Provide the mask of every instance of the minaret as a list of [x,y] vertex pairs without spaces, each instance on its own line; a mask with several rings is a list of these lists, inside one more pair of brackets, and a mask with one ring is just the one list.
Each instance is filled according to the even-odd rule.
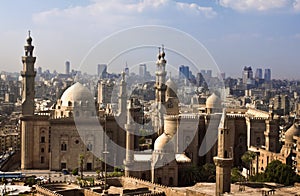
[[124,161],[125,169],[125,177],[127,177],[131,176],[130,173],[132,170],[133,165],[134,161],[134,141],[135,123],[134,124],[133,119],[131,116],[133,100],[128,100],[127,117],[127,123],[125,124],[126,132],[126,156]]
[[119,94],[119,98],[118,96],[119,102],[119,114],[125,114],[126,112],[127,93],[126,88],[127,88],[127,84],[125,80],[125,77],[126,73],[124,72],[122,72],[121,77],[122,75],[122,79],[121,79],[119,87],[120,87]]
[[36,57],[33,57],[33,53],[34,47],[32,44],[32,39],[30,35],[30,31],[27,39],[27,43],[24,47],[25,51],[25,56],[22,57],[23,67],[23,71],[21,71],[21,76],[23,77],[22,102],[22,114],[23,116],[28,115],[34,115],[34,107],[35,87],[34,89],[36,72],[34,69],[34,64],[36,60]]
[[227,192],[228,193],[230,193],[231,179],[231,169],[233,160],[232,157],[232,149],[230,135],[230,131],[231,130],[227,129],[226,122],[226,113],[225,109],[223,109],[223,113],[220,122],[218,130],[218,153],[217,157],[214,157],[214,161],[216,166],[216,196],[220,196]]
[[163,126],[163,116],[165,112],[164,111],[165,106],[164,106],[166,99],[166,91],[167,87],[165,83],[166,81],[166,74],[165,67],[167,62],[165,59],[164,45],[163,47],[162,45],[162,50],[161,52],[159,47],[159,50],[158,59],[156,63],[157,67],[156,72],[156,81],[155,85],[156,93],[156,103],[158,111],[157,128],[158,135],[162,134],[164,129]]

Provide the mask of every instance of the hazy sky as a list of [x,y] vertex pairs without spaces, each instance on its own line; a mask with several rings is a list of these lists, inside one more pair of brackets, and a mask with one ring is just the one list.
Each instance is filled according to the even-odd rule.
[[[44,69],[56,70],[63,73],[65,60],[70,60],[72,69],[78,69],[84,59],[95,45],[118,31],[143,25],[160,25],[175,28],[189,34],[205,46],[215,60],[221,71],[235,77],[240,76],[244,66],[252,66],[253,70],[259,67],[263,68],[271,68],[273,78],[289,78],[300,79],[300,0],[190,0],[186,1],[156,0],[56,0],[48,1],[26,0],[13,0],[9,1],[1,1],[0,12],[0,41],[1,45],[0,60],[0,70],[9,71],[20,71],[22,67],[21,58],[28,29],[32,31],[33,42],[37,59],[36,67],[40,66]],[[96,72],[96,64],[86,70],[90,72]],[[113,51],[110,47],[117,47],[115,42],[114,46],[107,47],[108,52]],[[99,63],[108,63],[99,58]],[[154,61],[156,57],[152,56]]]

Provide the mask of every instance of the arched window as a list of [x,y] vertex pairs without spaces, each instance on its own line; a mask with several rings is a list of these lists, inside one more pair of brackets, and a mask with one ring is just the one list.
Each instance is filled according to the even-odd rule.
[[258,137],[256,139],[257,146],[259,146],[261,143],[261,139],[262,138]]
[[67,144],[66,143],[62,143],[61,146],[61,151],[67,151]]
[[92,151],[93,146],[90,142],[88,145],[87,143],[87,151]]
[[72,106],[72,102],[70,101],[68,101],[68,106]]
[[169,186],[173,186],[174,181],[172,176],[171,178],[170,176],[169,181]]

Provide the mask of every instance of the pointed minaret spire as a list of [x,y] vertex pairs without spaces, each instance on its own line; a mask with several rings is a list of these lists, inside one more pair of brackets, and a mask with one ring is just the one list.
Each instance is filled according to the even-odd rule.
[[25,52],[25,56],[31,56],[32,58],[33,54],[34,46],[32,46],[32,39],[30,33],[31,35],[31,31],[29,29],[28,33],[28,37],[26,41],[27,41],[27,45],[24,46]]
[[25,52],[25,56],[22,57],[23,66],[23,70],[21,71],[21,75],[23,78],[22,100],[22,114],[25,115],[33,115],[34,113],[34,101],[35,93],[34,87],[35,83],[34,79],[35,79],[36,72],[34,69],[34,64],[36,60],[36,57],[33,57],[33,51],[34,47],[32,44],[32,39],[30,35],[30,31],[28,31],[28,38],[26,39],[27,43],[24,47]]
[[127,98],[127,92],[126,87],[127,89],[127,84],[125,79],[126,73],[123,71],[121,74],[121,78],[119,86],[119,112],[120,116],[122,114],[126,114]]

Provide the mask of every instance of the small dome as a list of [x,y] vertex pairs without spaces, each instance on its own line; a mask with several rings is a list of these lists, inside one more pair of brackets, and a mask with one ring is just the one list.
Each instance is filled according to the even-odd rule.
[[286,131],[285,136],[285,144],[289,144],[293,143],[293,136],[300,136],[300,120],[299,122],[300,118],[299,120],[295,121],[293,125]]
[[166,84],[168,88],[169,90],[169,88],[173,90],[175,93],[177,90],[177,86],[174,81],[170,78],[169,78],[166,83]]
[[31,45],[32,41],[32,40],[31,36],[29,36],[26,41],[27,41],[27,44],[30,45]]
[[208,97],[206,101],[206,108],[221,108],[221,101],[219,97],[214,93]]
[[64,91],[64,92],[61,97],[62,105],[63,106],[69,106],[69,102],[71,102],[74,104],[75,101],[84,101],[84,102],[88,101],[92,103],[93,101],[93,97],[91,93],[88,89],[78,82],[77,82]]

